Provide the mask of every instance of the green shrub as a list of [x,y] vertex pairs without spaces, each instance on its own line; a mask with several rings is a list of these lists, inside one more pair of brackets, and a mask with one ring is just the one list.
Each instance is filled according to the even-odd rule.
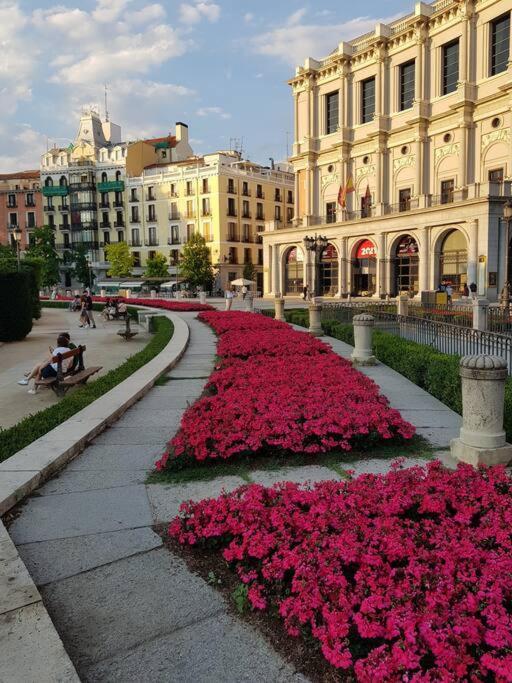
[[32,301],[30,289],[30,275],[25,271],[20,272],[8,272],[0,273],[0,341],[18,341],[25,338],[32,328]]
[[304,327],[309,328],[309,311],[306,309],[290,309],[285,311],[285,318],[287,322]]
[[[39,297],[40,284],[42,261],[36,258],[24,258],[21,262],[21,270],[29,274],[29,287],[31,296],[32,308],[32,318],[39,319],[41,315],[41,305]],[[0,274],[13,273],[18,272],[18,265],[17,260],[14,256],[13,258],[0,258]]]
[[80,388],[74,389],[57,403],[33,415],[28,416],[15,425],[5,430],[0,430],[0,462],[11,456],[62,423],[127,378],[137,370],[155,357],[167,345],[173,334],[174,328],[172,323],[168,318],[158,317],[155,321],[155,333],[145,348],[129,358],[119,366],[93,382]]

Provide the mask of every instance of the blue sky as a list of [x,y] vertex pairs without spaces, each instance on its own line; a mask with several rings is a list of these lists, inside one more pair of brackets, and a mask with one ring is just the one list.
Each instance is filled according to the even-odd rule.
[[372,29],[377,20],[385,21],[413,11],[413,0],[369,0],[362,4],[343,0],[323,0],[307,3],[302,0],[183,0],[86,0],[79,2],[36,0],[0,0],[0,172],[37,167],[40,154],[46,150],[47,140],[63,145],[74,137],[81,107],[97,103],[103,113],[103,83],[108,83],[110,119],[122,125],[125,140],[168,133],[178,120],[188,123],[194,150],[199,153],[229,148],[231,138],[243,139],[244,151],[255,160],[267,164],[268,158],[283,159],[286,155],[286,132],[292,142],[292,98],[286,82],[306,56],[325,57],[340,41],[350,39]]

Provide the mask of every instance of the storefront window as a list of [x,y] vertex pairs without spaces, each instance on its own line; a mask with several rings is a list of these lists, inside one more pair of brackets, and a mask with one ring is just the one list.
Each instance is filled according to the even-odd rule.
[[322,255],[320,266],[321,290],[323,296],[335,296],[338,290],[338,255],[336,249],[332,244],[328,244]]
[[416,241],[411,235],[405,235],[400,240],[397,246],[395,256],[395,287],[396,293],[405,292],[412,294],[417,294],[419,290],[419,267],[418,246]]
[[353,294],[357,296],[372,296],[376,291],[376,267],[377,249],[371,240],[366,239],[360,242],[356,248],[355,257],[352,263],[352,284]]
[[456,293],[462,291],[463,287],[467,282],[467,246],[465,236],[458,230],[452,230],[444,240],[442,245],[440,257],[440,281],[451,285]]
[[285,290],[286,294],[301,294],[304,286],[303,274],[304,270],[303,258],[303,254],[301,250],[294,247],[287,252],[285,263]]

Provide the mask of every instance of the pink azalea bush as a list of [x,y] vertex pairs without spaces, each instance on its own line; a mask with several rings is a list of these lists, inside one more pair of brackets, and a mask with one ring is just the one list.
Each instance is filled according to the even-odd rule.
[[395,469],[386,475],[363,475],[352,481],[318,483],[312,487],[283,482],[271,488],[251,484],[212,500],[182,504],[181,515],[170,524],[169,535],[184,545],[217,548],[247,588],[251,606],[261,611],[276,606],[289,635],[311,634],[329,663],[362,683],[406,681],[410,683],[477,681],[512,681],[512,481],[501,466],[478,471],[467,465],[450,472],[437,461],[423,468]]
[[157,464],[158,469],[165,468],[170,458],[191,457],[198,461],[229,458],[240,454],[257,453],[269,448],[295,453],[318,453],[339,449],[349,451],[357,439],[366,438],[390,439],[397,436],[411,439],[415,428],[402,419],[398,411],[390,408],[387,399],[380,394],[377,385],[332,351],[327,345],[305,333],[295,331],[285,324],[263,316],[250,313],[216,311],[200,314],[200,319],[212,326],[219,336],[217,352],[221,359],[206,386],[206,393],[185,412],[178,432]]

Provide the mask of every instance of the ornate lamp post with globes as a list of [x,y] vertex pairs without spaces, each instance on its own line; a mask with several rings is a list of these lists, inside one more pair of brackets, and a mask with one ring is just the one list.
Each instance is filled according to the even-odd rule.
[[16,226],[13,231],[13,235],[15,240],[16,245],[17,267],[18,272],[20,272],[21,268],[20,255],[21,243],[22,231],[20,227]]
[[314,296],[319,297],[322,295],[321,288],[320,267],[322,254],[328,244],[328,239],[324,236],[317,236],[316,233],[314,237],[304,237],[303,241],[305,249],[313,254],[314,284]]

